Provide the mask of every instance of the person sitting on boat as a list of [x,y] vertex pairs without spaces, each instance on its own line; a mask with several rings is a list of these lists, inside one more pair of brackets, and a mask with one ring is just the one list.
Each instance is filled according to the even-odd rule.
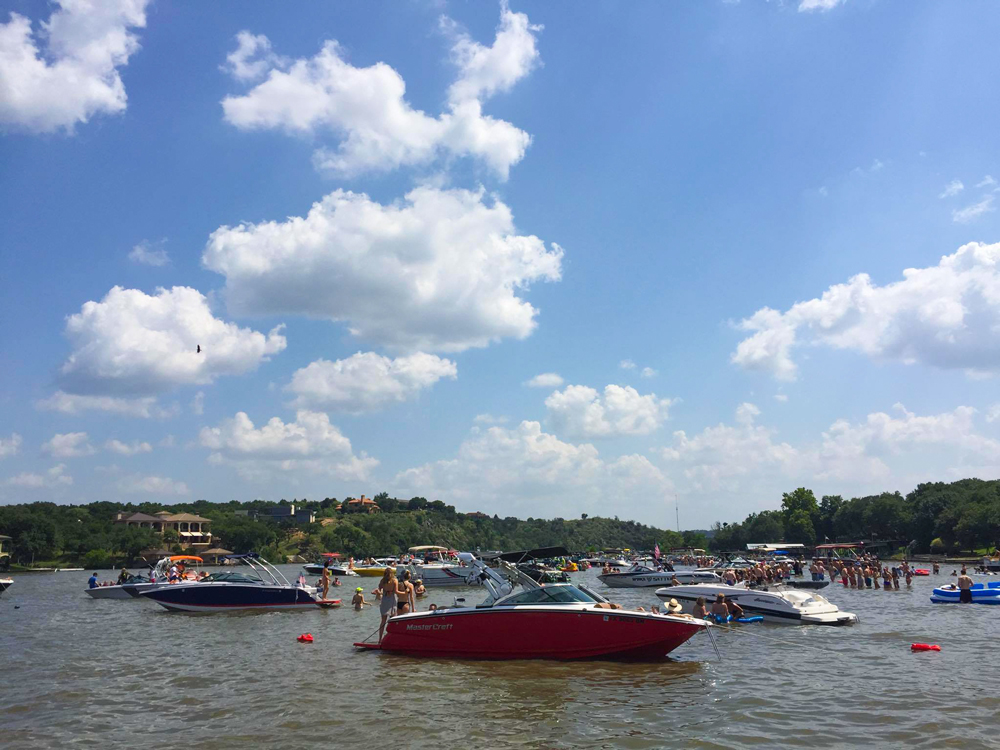
[[422,598],[426,593],[426,589],[420,578],[415,581],[415,595]]
[[179,570],[177,565],[173,565],[169,568],[168,575],[168,582],[173,583],[177,582],[179,579]]
[[677,615],[683,613],[683,608],[681,604],[675,599],[670,599],[666,606],[666,614]]
[[963,568],[961,577],[960,575],[956,581],[959,592],[959,603],[973,603],[972,591],[973,581],[967,573],[965,568]]
[[681,583],[677,577],[676,575],[672,575],[671,578],[669,586],[677,586],[681,585]]
[[368,604],[364,597],[363,589],[361,587],[357,587],[351,603],[355,610],[360,612],[362,608]]
[[98,587],[97,571],[96,570],[88,580],[88,587],[92,589]]
[[734,586],[737,582],[735,570],[731,569],[727,569],[724,574],[723,579],[724,583],[730,586]]
[[703,619],[707,618],[709,613],[706,604],[705,597],[698,597],[693,608],[693,616],[698,619]]

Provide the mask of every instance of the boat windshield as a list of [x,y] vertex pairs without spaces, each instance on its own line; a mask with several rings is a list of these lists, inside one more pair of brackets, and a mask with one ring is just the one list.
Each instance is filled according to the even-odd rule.
[[254,576],[249,576],[243,573],[237,572],[220,572],[211,574],[203,579],[202,582],[221,582],[244,583],[262,583],[261,578]]
[[504,599],[493,606],[536,605],[595,603],[599,600],[571,585],[561,585],[557,586],[544,586],[537,588],[525,590]]

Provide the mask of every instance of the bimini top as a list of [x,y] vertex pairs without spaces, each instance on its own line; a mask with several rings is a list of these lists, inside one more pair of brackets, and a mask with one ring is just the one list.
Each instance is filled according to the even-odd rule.
[[540,559],[562,557],[569,555],[568,549],[561,547],[546,547],[526,550],[502,553],[495,555],[482,555],[483,559],[495,560],[498,559],[513,563],[519,563],[534,559]]
[[197,556],[181,555],[176,555],[169,558],[171,562],[186,561],[184,560],[194,561],[199,563],[203,563],[203,559]]
[[448,552],[450,548],[446,547],[431,545],[426,545],[424,546],[415,546],[408,549],[409,552],[442,551]]

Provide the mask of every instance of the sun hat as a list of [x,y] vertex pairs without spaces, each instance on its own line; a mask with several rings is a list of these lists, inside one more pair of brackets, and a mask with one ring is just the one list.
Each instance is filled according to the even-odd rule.
[[361,592],[363,591],[362,587],[357,587],[356,590],[356,592]]
[[667,605],[667,609],[668,613],[675,614],[681,612],[683,608],[676,599],[671,598]]

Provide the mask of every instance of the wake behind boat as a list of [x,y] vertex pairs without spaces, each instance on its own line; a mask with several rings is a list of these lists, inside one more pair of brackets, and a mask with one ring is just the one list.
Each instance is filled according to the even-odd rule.
[[843,611],[820,595],[809,591],[789,589],[780,585],[752,588],[744,584],[731,585],[721,584],[700,584],[696,585],[665,587],[656,591],[656,596],[665,602],[675,598],[682,606],[684,612],[691,613],[698,599],[704,597],[706,606],[711,606],[719,593],[724,594],[726,600],[737,603],[748,616],[762,615],[766,621],[790,624],[843,625],[857,623],[858,619],[855,614]]
[[290,584],[280,571],[258,555],[252,553],[244,555],[232,555],[227,559],[241,563],[245,566],[237,570],[214,573],[196,583],[174,584],[142,592],[141,596],[152,600],[171,611],[208,612],[251,610],[282,610],[311,609],[340,606],[341,600],[323,600],[314,587]]
[[461,553],[470,570],[470,576],[489,591],[486,601],[475,607],[453,607],[405,614],[390,618],[381,643],[355,643],[358,647],[416,656],[492,659],[554,659],[559,660],[595,658],[638,659],[661,658],[710,625],[690,617],[612,608],[606,599],[582,586],[561,583],[541,585],[519,570],[514,562],[497,558],[494,563],[504,575],[468,553]]

